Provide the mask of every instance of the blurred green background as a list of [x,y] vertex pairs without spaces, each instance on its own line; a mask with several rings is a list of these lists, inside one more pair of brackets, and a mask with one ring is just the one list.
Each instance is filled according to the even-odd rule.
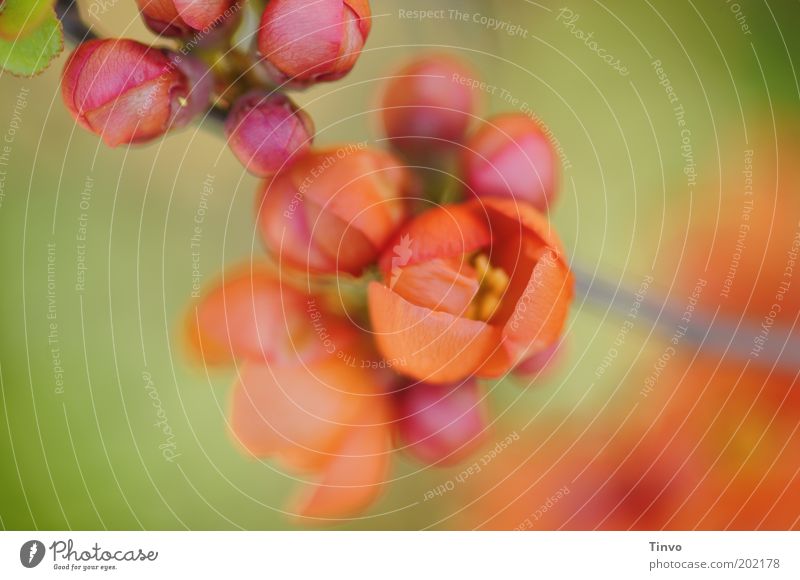
[[[0,527],[7,529],[283,529],[291,526],[280,510],[296,481],[269,463],[248,460],[235,449],[224,425],[231,371],[207,375],[187,361],[176,332],[193,290],[191,238],[206,179],[214,181],[200,240],[200,268],[207,282],[225,267],[261,252],[252,221],[256,179],[244,172],[211,122],[191,127],[145,147],[110,149],[76,125],[61,104],[58,82],[67,51],[48,71],[33,80],[0,75],[0,130],[10,148],[0,198],[0,276]],[[371,111],[382,76],[415,51],[449,49],[471,60],[483,80],[504,90],[486,97],[486,114],[528,105],[558,138],[566,158],[561,199],[553,218],[576,264],[613,282],[637,288],[645,276],[657,272],[655,287],[668,296],[681,251],[674,246],[693,221],[715,218],[692,208],[724,205],[727,193],[721,178],[727,164],[738,168],[751,126],[793,117],[799,89],[792,62],[800,58],[797,2],[655,1],[572,2],[379,0],[373,3],[374,25],[367,47],[353,73],[342,81],[295,94],[316,120],[319,144],[380,139]],[[594,373],[620,328],[618,317],[577,297],[570,325],[568,362],[535,389],[520,390],[510,381],[492,388],[491,399],[499,439],[536,417],[590,420],[627,384],[633,364],[649,365],[664,347],[647,323],[636,327],[636,347],[621,349],[618,361],[599,380]],[[421,503],[425,491],[450,478],[451,472],[427,469],[397,455],[387,493],[370,512],[340,527],[363,529],[451,527],[448,516],[459,509],[457,496]],[[698,178],[697,187],[689,187],[675,113],[651,63],[659,59],[685,111]],[[131,0],[123,0],[92,21],[101,33],[148,39]],[[629,69],[621,76],[565,26],[562,7],[580,16],[574,23]],[[470,20],[403,18],[399,10],[454,8]],[[514,35],[473,21],[475,13],[519,27]],[[177,455],[171,462],[164,457],[165,436],[156,423],[166,420],[174,435],[168,447]]]

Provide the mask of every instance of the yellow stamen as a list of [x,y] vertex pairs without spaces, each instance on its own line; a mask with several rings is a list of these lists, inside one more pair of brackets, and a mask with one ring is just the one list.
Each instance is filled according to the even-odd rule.
[[498,308],[501,302],[501,297],[494,294],[485,294],[480,305],[479,315],[481,320],[488,321]]
[[471,261],[480,285],[478,290],[465,313],[466,317],[474,320],[489,321],[500,306],[504,294],[510,282],[509,276],[500,268],[494,268],[486,255],[481,253],[474,256]]
[[488,257],[484,254],[478,254],[475,258],[473,263],[479,279],[481,282],[485,278],[491,267]]
[[508,286],[510,281],[509,277],[501,268],[491,269],[486,278],[486,283],[488,287],[498,293],[503,293]]

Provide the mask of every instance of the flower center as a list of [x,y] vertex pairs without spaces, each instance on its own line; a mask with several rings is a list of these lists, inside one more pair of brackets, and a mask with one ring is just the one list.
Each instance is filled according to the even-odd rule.
[[497,310],[501,303],[503,295],[508,287],[510,278],[502,268],[492,266],[488,257],[485,253],[478,253],[471,259],[471,264],[475,270],[477,279],[479,283],[479,287],[467,309],[466,316],[472,320],[489,321]]

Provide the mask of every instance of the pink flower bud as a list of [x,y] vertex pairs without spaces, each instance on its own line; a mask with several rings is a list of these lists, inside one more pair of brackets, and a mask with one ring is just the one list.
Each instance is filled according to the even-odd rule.
[[364,45],[371,27],[369,0],[271,0],[267,5],[262,17],[257,40],[258,49],[270,74],[277,83],[291,80],[293,84],[307,84],[319,81],[332,81],[346,75],[353,67]]
[[479,96],[472,86],[477,76],[467,64],[454,56],[443,54],[434,54],[416,58],[398,71],[386,85],[381,100],[381,115],[384,132],[394,147],[407,153],[424,153],[440,151],[464,140],[471,121],[478,107]]
[[414,384],[397,393],[399,398],[398,413],[398,435],[405,450],[423,462],[442,466],[456,464],[471,455],[482,442],[487,428],[485,418],[485,407],[476,379],[470,378],[463,383],[452,385],[420,383]]
[[512,198],[530,203],[540,211],[546,212],[554,201],[557,184],[557,161],[551,144],[540,125],[528,116],[520,113],[511,113],[491,117],[468,141],[462,156],[463,176],[469,191],[477,197]]
[[183,126],[187,123],[191,114],[205,106],[208,101],[210,85],[205,79],[210,75],[201,71],[198,61],[148,47],[133,40],[121,39],[102,39],[83,43],[75,50],[66,63],[62,79],[62,96],[68,110],[83,127],[100,136],[110,146],[148,141],[161,135],[171,128]]
[[225,128],[231,149],[246,168],[255,175],[263,177],[270,177],[286,166],[291,159],[309,148],[313,139],[313,123],[308,115],[297,108],[291,100],[283,94],[254,90],[240,97],[235,103],[225,122]]
[[236,4],[236,0],[136,0],[146,25],[155,33],[165,36],[178,37],[188,35],[198,31],[206,31],[221,24],[225,20],[226,14],[230,16],[231,8]]

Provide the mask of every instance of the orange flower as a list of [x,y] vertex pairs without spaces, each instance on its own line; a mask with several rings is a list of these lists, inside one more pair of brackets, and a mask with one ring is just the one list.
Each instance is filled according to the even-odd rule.
[[191,311],[186,323],[188,341],[193,350],[208,364],[228,363],[238,358],[262,363],[266,362],[284,365],[296,365],[345,352],[357,339],[357,332],[347,321],[332,315],[319,322],[321,312],[316,299],[280,282],[276,275],[259,266],[248,264],[224,276],[221,283],[210,289]]
[[387,153],[351,145],[313,152],[300,158],[284,172],[264,183],[259,210],[259,227],[267,247],[287,265],[320,273],[333,273],[339,271],[357,274],[376,259],[408,214],[405,198],[411,190],[411,176],[400,162]]
[[544,217],[530,206],[509,200],[489,199],[455,206],[444,206],[420,215],[400,231],[395,245],[384,252],[379,265],[387,284],[371,282],[368,292],[369,309],[378,349],[397,372],[428,382],[457,381],[473,374],[482,377],[495,377],[505,373],[523,359],[547,348],[557,341],[562,331],[573,294],[573,280],[560,244]]
[[232,394],[230,427],[234,437],[250,455],[273,458],[286,469],[314,476],[312,480],[288,508],[295,517],[339,518],[363,509],[377,497],[387,477],[391,447],[391,426],[385,377],[373,364],[373,353],[347,320],[326,311],[316,298],[293,289],[264,268],[248,265],[229,275],[202,298],[188,318],[189,341],[206,363],[242,361]]
[[369,371],[334,358],[305,366],[271,366],[247,364],[242,368],[232,396],[230,427],[235,438],[250,453],[259,457],[272,457],[287,468],[311,475],[315,478],[301,490],[288,509],[295,516],[311,518],[340,518],[362,510],[376,499],[387,479],[391,449],[389,411],[379,383]]

